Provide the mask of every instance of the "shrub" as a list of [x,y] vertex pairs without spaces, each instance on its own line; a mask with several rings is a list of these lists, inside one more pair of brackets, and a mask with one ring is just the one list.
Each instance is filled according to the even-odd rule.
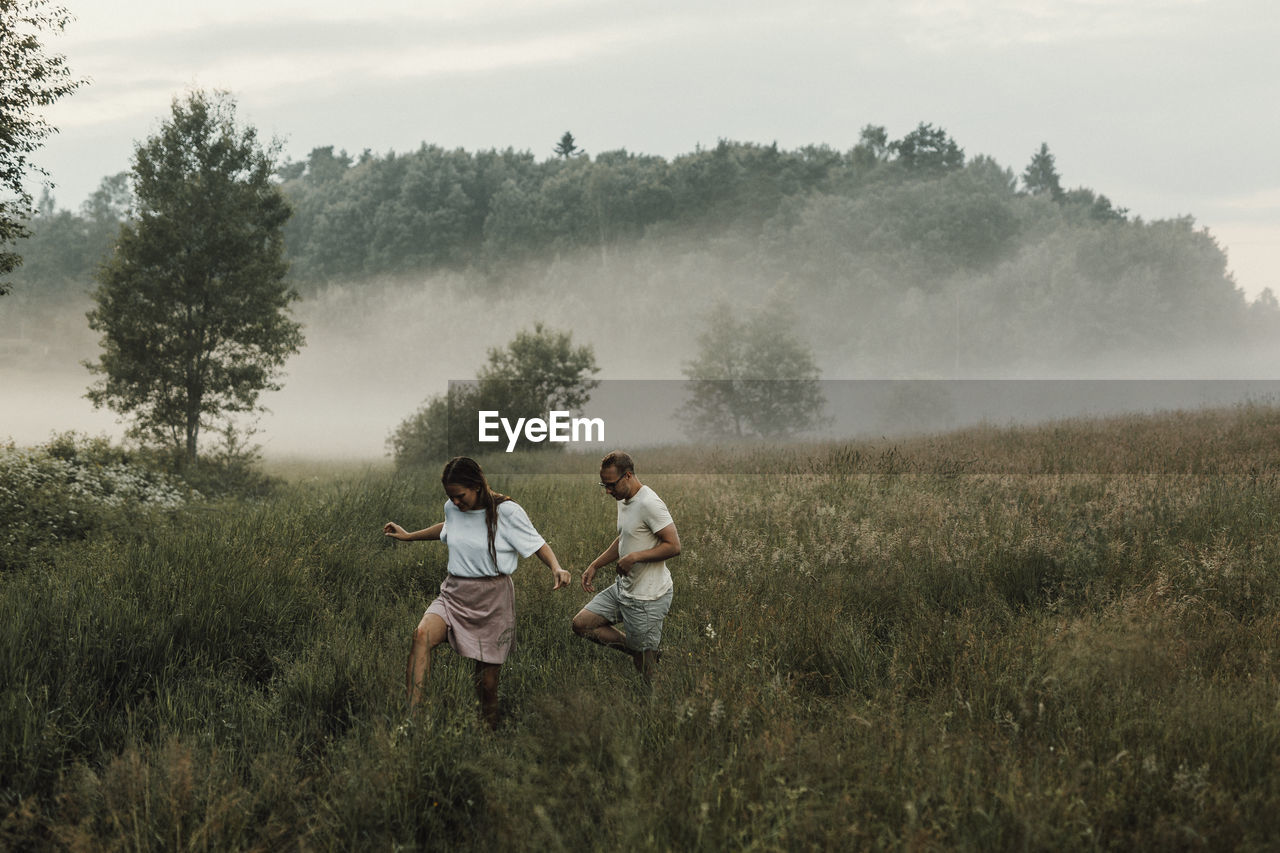
[[34,552],[58,542],[83,539],[96,528],[124,522],[145,511],[175,509],[197,495],[177,479],[138,462],[127,450],[112,446],[108,440],[65,433],[36,448],[18,448],[11,442],[0,444],[0,569],[18,568],[28,564]]

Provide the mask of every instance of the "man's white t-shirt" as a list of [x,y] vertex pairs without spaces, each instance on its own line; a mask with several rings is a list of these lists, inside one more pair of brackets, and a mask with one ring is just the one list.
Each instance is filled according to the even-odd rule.
[[[663,500],[649,486],[642,486],[632,497],[618,502],[617,522],[619,541],[619,557],[638,551],[651,549],[661,542],[656,533],[674,522]],[[659,562],[635,563],[629,576],[619,576],[616,580],[620,594],[639,600],[655,600],[673,589],[672,578],[664,560]]]
[[499,573],[509,575],[515,572],[520,557],[527,557],[539,550],[545,542],[532,524],[525,510],[513,500],[506,500],[497,506],[498,515],[494,541],[497,558],[496,570],[489,553],[487,528],[484,509],[461,511],[450,500],[444,504],[445,521],[439,538],[448,545],[448,574],[463,577],[492,577]]

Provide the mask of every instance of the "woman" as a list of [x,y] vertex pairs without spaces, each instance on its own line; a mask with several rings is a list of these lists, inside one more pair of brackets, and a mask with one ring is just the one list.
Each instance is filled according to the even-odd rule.
[[456,652],[475,661],[475,679],[482,720],[491,728],[498,726],[498,679],[500,667],[515,645],[514,587],[511,578],[520,558],[534,554],[554,572],[554,590],[569,586],[570,574],[561,568],[551,548],[537,532],[523,508],[508,497],[491,490],[478,463],[468,457],[455,457],[446,464],[441,478],[448,500],[444,507],[445,521],[411,534],[392,521],[383,526],[384,534],[401,541],[440,540],[448,546],[447,576],[441,585],[439,596],[430,604],[413,634],[406,672],[409,707],[419,704],[423,685],[429,676],[432,649],[446,639]]

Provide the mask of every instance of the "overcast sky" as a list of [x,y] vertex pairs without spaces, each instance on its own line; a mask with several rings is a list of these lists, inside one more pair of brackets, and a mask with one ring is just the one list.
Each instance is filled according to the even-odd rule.
[[970,155],[987,154],[1019,174],[1041,142],[1048,142],[1066,187],[1089,186],[1146,219],[1190,214],[1226,247],[1239,284],[1250,296],[1269,286],[1280,294],[1280,58],[1280,4],[1267,0],[801,0],[767,3],[756,0],[594,0],[219,0],[60,0],[77,17],[65,34],[47,40],[90,83],[48,112],[61,131],[35,157],[50,173],[59,207],[76,209],[103,176],[127,169],[134,142],[155,131],[173,99],[193,87],[230,90],[240,105],[241,118],[283,141],[285,153],[298,160],[314,147],[408,151],[425,142],[470,150],[513,147],[546,158],[565,129],[591,154],[618,148],[670,157],[726,139],[796,147],[815,143],[848,150],[865,124],[884,125],[895,139],[925,121],[945,128]]

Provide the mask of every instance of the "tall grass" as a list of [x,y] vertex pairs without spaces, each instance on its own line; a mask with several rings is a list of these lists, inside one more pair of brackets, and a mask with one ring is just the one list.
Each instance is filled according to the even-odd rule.
[[[438,544],[391,545],[378,532],[385,520],[425,526],[442,515],[438,480],[372,472],[345,480],[301,483],[266,501],[208,507],[57,548],[47,562],[0,577],[0,845],[125,849],[333,848],[518,849],[1269,849],[1280,836],[1280,479],[1280,412],[1252,407],[1210,413],[1072,423],[1022,430],[984,428],[897,444],[817,445],[749,451],[752,474],[644,474],[644,470],[712,469],[706,460],[641,458],[641,476],[669,502],[685,548],[672,565],[677,587],[659,680],[647,690],[625,658],[572,637],[568,622],[588,596],[577,587],[552,593],[549,572],[532,559],[516,573],[519,647],[502,672],[503,728],[491,735],[478,725],[469,663],[440,649],[425,706],[414,716],[403,710],[403,666],[409,634],[442,578],[447,552]],[[488,466],[495,486],[516,496],[574,576],[610,542],[615,505],[594,486],[594,474],[503,474],[498,458]]]

